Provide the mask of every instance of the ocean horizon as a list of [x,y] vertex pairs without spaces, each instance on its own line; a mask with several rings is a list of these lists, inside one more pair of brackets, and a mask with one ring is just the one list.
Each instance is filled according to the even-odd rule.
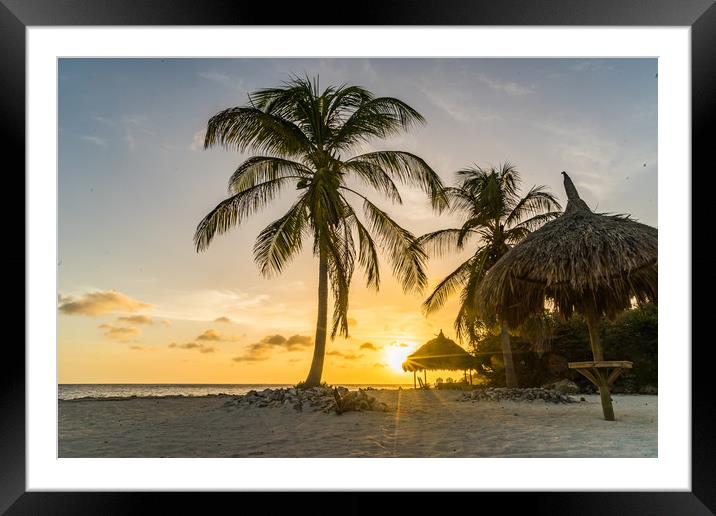
[[[244,394],[251,390],[262,390],[268,388],[292,388],[295,384],[205,384],[158,384],[124,383],[122,384],[58,384],[58,400],[69,400],[83,398],[119,398],[142,397],[182,396],[193,397],[215,395],[239,395]],[[412,384],[370,384],[336,383],[332,385],[354,388],[397,389],[399,387],[408,387],[412,388]]]

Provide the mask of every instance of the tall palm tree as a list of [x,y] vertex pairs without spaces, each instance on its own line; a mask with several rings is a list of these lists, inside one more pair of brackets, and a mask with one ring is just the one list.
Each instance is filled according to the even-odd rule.
[[475,306],[475,293],[486,272],[516,243],[523,239],[529,232],[559,215],[561,208],[555,197],[542,186],[535,186],[521,198],[518,191],[521,176],[513,165],[506,163],[500,167],[487,170],[477,167],[457,171],[460,185],[446,189],[452,211],[464,215],[464,222],[460,228],[445,229],[426,234],[418,239],[427,251],[439,256],[463,250],[474,236],[478,239],[474,254],[440,282],[423,304],[423,311],[428,314],[438,310],[456,290],[461,289],[460,297],[461,303],[455,322],[455,328],[460,340],[468,339],[473,345],[489,323],[497,323],[500,328],[507,386],[517,386],[512,356],[508,325],[503,321],[483,321]]
[[[396,151],[377,151],[344,158],[373,138],[383,138],[424,122],[423,117],[409,105],[395,98],[374,96],[370,91],[355,85],[330,86],[320,92],[318,81],[294,77],[277,88],[261,89],[249,95],[249,105],[222,110],[208,121],[204,148],[220,145],[258,153],[240,164],[229,180],[229,197],[218,204],[198,225],[194,238],[197,251],[205,250],[216,234],[223,233],[269,204],[290,185],[294,188],[296,199],[287,212],[260,232],[254,246],[254,258],[263,276],[279,274],[302,249],[304,239],[312,237],[312,250],[318,261],[318,310],[313,359],[305,384],[313,387],[321,382],[327,333],[328,289],[332,290],[334,303],[331,339],[338,334],[348,337],[348,293],[356,259],[365,273],[367,285],[376,290],[380,287],[380,274],[376,244],[384,250],[405,292],[422,290],[427,282],[424,270],[426,256],[412,233],[402,227],[358,189],[357,185],[368,186],[398,205],[402,202],[396,183],[415,185],[427,193],[434,209],[441,210],[448,205],[440,178],[423,159],[411,153]],[[361,221],[351,201],[361,201],[365,222]]]

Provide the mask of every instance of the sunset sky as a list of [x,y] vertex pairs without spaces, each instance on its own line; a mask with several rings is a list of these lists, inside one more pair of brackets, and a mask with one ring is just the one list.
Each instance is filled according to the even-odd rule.
[[[291,192],[232,232],[217,237],[206,252],[196,254],[192,239],[198,221],[225,196],[228,178],[248,154],[218,149],[202,150],[203,130],[209,117],[224,108],[246,104],[248,91],[278,85],[292,74],[320,75],[321,85],[348,83],[360,84],[380,96],[395,96],[408,103],[427,119],[426,125],[365,147],[412,151],[422,157],[451,185],[459,168],[512,162],[521,171],[523,192],[535,184],[548,186],[565,203],[560,171],[568,171],[586,202],[596,211],[626,213],[647,224],[657,227],[657,59],[60,59],[59,64],[59,146],[58,369],[59,383],[292,383],[305,379],[310,363],[316,316],[318,265],[308,247],[278,278],[263,279],[252,259],[252,243],[261,229],[281,215],[292,202]],[[456,300],[428,319],[419,311],[424,295],[405,295],[391,277],[389,264],[383,262],[380,293],[368,290],[358,269],[352,283],[349,312],[351,337],[328,342],[324,379],[330,383],[411,383],[412,375],[398,370],[403,357],[442,330],[452,339]],[[418,235],[461,223],[455,216],[433,214],[423,193],[402,188],[404,206],[395,206],[371,192],[372,198],[406,228]],[[429,262],[430,289],[467,256],[457,255]]]

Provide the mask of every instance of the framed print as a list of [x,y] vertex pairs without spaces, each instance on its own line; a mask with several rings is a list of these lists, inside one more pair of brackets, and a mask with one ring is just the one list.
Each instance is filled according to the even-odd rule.
[[714,505],[707,348],[698,345],[691,325],[710,303],[691,302],[692,248],[707,234],[704,178],[691,172],[705,161],[705,128],[713,111],[716,8],[710,2],[656,3],[645,13],[636,2],[486,6],[454,1],[436,11],[423,2],[383,5],[379,26],[365,10],[348,26],[331,19],[315,20],[289,6],[271,18],[256,6],[123,5],[100,1],[78,5],[6,2],[2,9],[6,77],[2,97],[9,153],[15,153],[26,169],[26,346],[3,381],[2,506],[10,514],[90,507],[97,512],[133,510],[130,494],[92,494],[88,491],[530,491],[521,496],[549,503],[549,512],[600,514],[617,504],[625,511],[710,514]]

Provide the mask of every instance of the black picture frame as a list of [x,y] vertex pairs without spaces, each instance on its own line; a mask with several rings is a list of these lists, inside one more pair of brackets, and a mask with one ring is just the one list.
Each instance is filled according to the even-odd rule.
[[[692,60],[692,170],[704,171],[697,176],[691,172],[691,183],[698,179],[699,188],[692,188],[692,275],[700,274],[692,292],[692,327],[692,343],[697,342],[697,328],[702,328],[713,303],[704,295],[713,288],[713,267],[707,268],[707,254],[696,252],[709,244],[704,232],[713,202],[706,199],[713,164],[707,160],[713,144],[707,131],[716,111],[716,8],[713,0],[546,0],[527,2],[523,0],[480,1],[470,0],[443,0],[437,4],[424,0],[365,0],[351,5],[350,14],[342,14],[334,2],[288,3],[270,11],[262,3],[214,0],[195,1],[185,0],[0,0],[0,123],[6,136],[2,140],[6,200],[20,198],[18,191],[25,191],[24,181],[14,189],[8,188],[7,180],[21,181],[17,170],[25,167],[25,30],[27,26],[138,25],[450,25],[691,26]],[[701,346],[692,346],[692,491],[684,492],[485,493],[469,502],[479,511],[494,503],[503,508],[506,495],[513,502],[529,504],[532,514],[714,514],[716,507],[716,434],[712,421],[715,409],[709,382],[713,362],[710,341]],[[0,379],[0,513],[15,514],[127,514],[146,511],[150,501],[180,505],[182,514],[198,507],[207,513],[206,496],[200,501],[159,493],[25,492],[25,354],[16,342],[5,346],[5,362]],[[17,234],[5,255],[7,280],[19,282],[26,258],[19,224],[10,224]],[[371,495],[347,494],[337,510],[355,512],[372,507]],[[422,496],[403,502],[402,510],[421,510]],[[305,495],[291,501],[294,508],[299,508]],[[9,214],[6,207],[5,217],[17,217],[18,209]],[[686,352],[666,347],[663,352]],[[674,174],[674,180],[683,180],[683,174]],[[664,343],[675,348],[685,343]]]

